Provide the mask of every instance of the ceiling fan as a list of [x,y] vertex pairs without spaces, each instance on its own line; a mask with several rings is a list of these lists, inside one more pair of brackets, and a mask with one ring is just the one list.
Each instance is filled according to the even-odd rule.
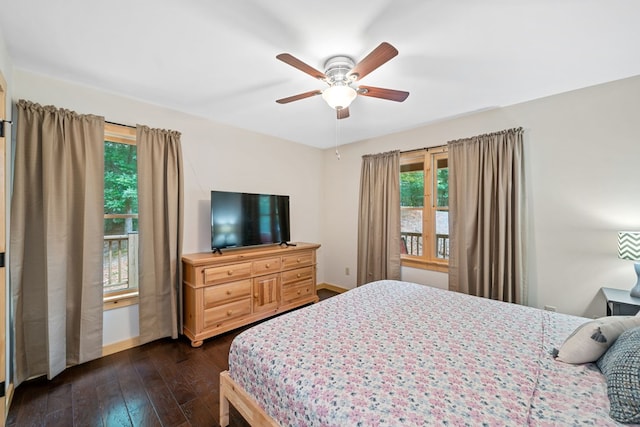
[[390,60],[398,54],[397,49],[387,42],[383,42],[358,63],[348,56],[333,56],[326,61],[324,67],[324,73],[316,69],[287,53],[278,54],[276,58],[323,82],[327,83],[329,87],[323,90],[315,90],[276,100],[277,103],[284,104],[322,94],[323,99],[337,112],[337,119],[343,119],[349,117],[349,104],[359,95],[373,97],[399,102],[403,102],[408,96],[410,92],[367,86],[352,87],[353,83],[359,80]]

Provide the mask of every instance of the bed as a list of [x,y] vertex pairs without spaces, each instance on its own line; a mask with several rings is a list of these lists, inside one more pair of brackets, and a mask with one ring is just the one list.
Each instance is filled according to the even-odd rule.
[[371,283],[294,312],[288,313],[255,326],[237,336],[232,343],[229,356],[229,370],[221,373],[221,426],[228,425],[229,401],[253,426],[326,426],[521,425],[551,426],[560,425],[619,425],[609,417],[606,380],[594,363],[571,365],[557,361],[551,354],[575,328],[589,319],[479,298],[407,282],[385,281]]

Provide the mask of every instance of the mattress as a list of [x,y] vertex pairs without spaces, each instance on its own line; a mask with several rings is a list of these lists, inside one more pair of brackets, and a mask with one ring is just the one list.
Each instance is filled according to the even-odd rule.
[[229,358],[229,374],[270,416],[283,426],[343,426],[513,425],[618,425],[608,415],[609,406],[605,379],[594,364],[570,365],[554,360],[551,354],[576,327],[588,319],[475,297],[412,283],[386,280],[368,284],[308,307],[273,318],[238,335],[232,343]]

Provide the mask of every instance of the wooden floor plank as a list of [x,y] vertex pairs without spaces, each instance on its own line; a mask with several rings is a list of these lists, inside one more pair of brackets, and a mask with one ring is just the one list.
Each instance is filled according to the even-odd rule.
[[132,364],[128,364],[128,365],[120,367],[117,372],[117,377],[121,391],[122,391],[123,397],[129,410],[133,410],[140,406],[150,405],[146,392],[145,387]]
[[191,426],[212,426],[217,424],[217,418],[207,407],[199,397],[182,405],[182,409]]
[[[98,401],[97,392],[95,387],[90,381],[90,370],[86,375],[80,378],[72,385],[73,417],[73,426],[94,426],[98,427],[103,426],[102,411]],[[16,393],[23,386],[23,384],[16,389]]]
[[46,427],[67,427],[73,425],[73,410],[71,406],[52,412],[48,413],[45,418],[44,425]]
[[49,391],[47,403],[47,414],[64,409],[71,408],[72,406],[72,384],[68,383],[63,383],[56,386],[52,386]]
[[154,409],[150,403],[145,405],[139,406],[134,409],[129,411],[129,415],[132,422],[134,426],[157,427],[161,427],[162,425]]
[[124,427],[133,426],[129,417],[128,410],[120,389],[120,385],[116,377],[110,381],[105,383],[99,384],[96,389],[97,394],[102,411],[103,422],[105,426]]

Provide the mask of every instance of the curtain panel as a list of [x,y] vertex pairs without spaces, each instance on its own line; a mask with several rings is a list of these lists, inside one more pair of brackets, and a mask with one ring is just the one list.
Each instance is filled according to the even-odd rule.
[[527,293],[525,275],[525,214],[523,136],[522,127],[480,136],[449,142],[449,222],[450,234],[449,289],[477,296],[522,304],[527,304]]
[[149,128],[138,124],[137,133],[139,227],[139,319],[141,344],[165,337],[177,338],[182,331],[182,292],[181,265],[183,222],[183,171],[180,132]]
[[401,272],[400,267],[400,168],[399,164],[400,152],[397,150],[380,154],[363,156],[360,185],[358,231],[358,261],[357,282],[358,286],[377,280],[388,279],[400,279]]
[[17,122],[13,190],[11,206],[10,271],[15,327],[15,373],[16,385],[28,378],[45,374],[50,379],[70,366],[102,356],[103,286],[102,270],[103,228],[104,118],[91,115],[80,115],[71,111],[20,100],[17,104]]

